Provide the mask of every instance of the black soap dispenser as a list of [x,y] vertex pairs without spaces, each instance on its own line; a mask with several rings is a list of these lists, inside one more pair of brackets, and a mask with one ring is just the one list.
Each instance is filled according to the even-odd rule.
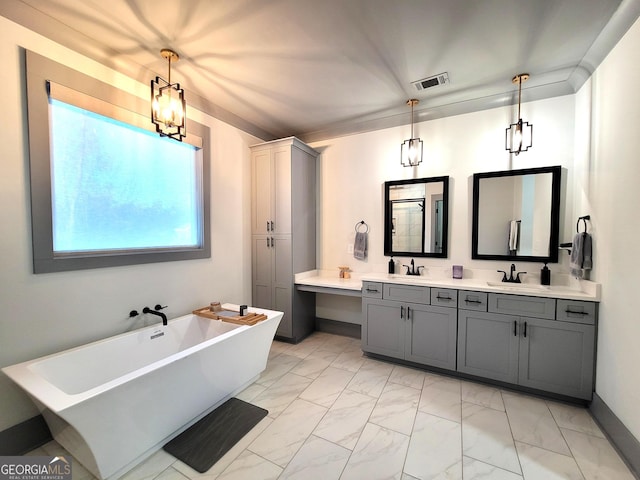
[[395,272],[395,263],[393,259],[393,257],[391,257],[388,264],[388,273],[390,274],[394,274]]
[[550,285],[550,271],[545,262],[543,269],[542,267],[541,272],[541,285]]

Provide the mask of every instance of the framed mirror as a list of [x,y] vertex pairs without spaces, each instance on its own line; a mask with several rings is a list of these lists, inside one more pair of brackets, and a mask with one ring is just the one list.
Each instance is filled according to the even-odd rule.
[[558,261],[561,170],[560,166],[473,174],[473,183],[472,259],[536,261],[554,263]]
[[448,176],[392,181],[385,182],[385,206],[384,255],[389,256],[436,257],[446,258],[448,242],[448,198],[449,180]]

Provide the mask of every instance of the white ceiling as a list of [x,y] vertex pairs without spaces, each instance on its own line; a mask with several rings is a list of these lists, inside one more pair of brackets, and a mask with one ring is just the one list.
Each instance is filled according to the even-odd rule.
[[[532,74],[523,87],[523,102],[575,92],[640,14],[640,0],[207,0],[1,0],[0,14],[67,46],[147,83],[156,73],[166,78],[166,61],[158,55],[161,48],[173,48],[182,58],[172,69],[172,81],[178,81],[186,92],[187,102],[264,139],[296,135],[308,141],[409,123],[408,98],[419,98],[415,121],[512,104],[517,92],[510,78],[521,72]],[[451,83],[418,93],[410,82],[446,71]]]

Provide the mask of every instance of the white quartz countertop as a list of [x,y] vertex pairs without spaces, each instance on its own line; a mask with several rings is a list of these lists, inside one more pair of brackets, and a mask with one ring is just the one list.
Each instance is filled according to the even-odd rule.
[[600,302],[600,284],[591,281],[574,279],[566,275],[556,275],[563,283],[545,286],[534,283],[523,283],[519,284],[503,283],[498,280],[482,278],[469,278],[457,279],[433,276],[415,276],[381,273],[351,273],[351,279],[340,279],[337,271],[313,270],[295,275],[295,284],[302,285],[351,290],[361,290],[363,281],[368,281],[388,283],[469,290],[496,293],[542,297],[561,299],[591,301]]

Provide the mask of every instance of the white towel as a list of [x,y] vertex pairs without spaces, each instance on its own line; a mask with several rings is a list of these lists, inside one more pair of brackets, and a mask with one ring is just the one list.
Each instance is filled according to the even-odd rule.
[[509,241],[508,239],[509,246],[509,250],[511,253],[515,253],[517,249],[518,242],[519,226],[518,221],[514,220],[510,221],[509,236]]
[[585,278],[587,271],[592,268],[592,240],[591,235],[585,232],[575,234],[572,246],[570,264],[570,271],[573,276],[577,278]]
[[354,246],[354,258],[361,260],[364,260],[367,256],[367,248],[368,232],[356,232]]

